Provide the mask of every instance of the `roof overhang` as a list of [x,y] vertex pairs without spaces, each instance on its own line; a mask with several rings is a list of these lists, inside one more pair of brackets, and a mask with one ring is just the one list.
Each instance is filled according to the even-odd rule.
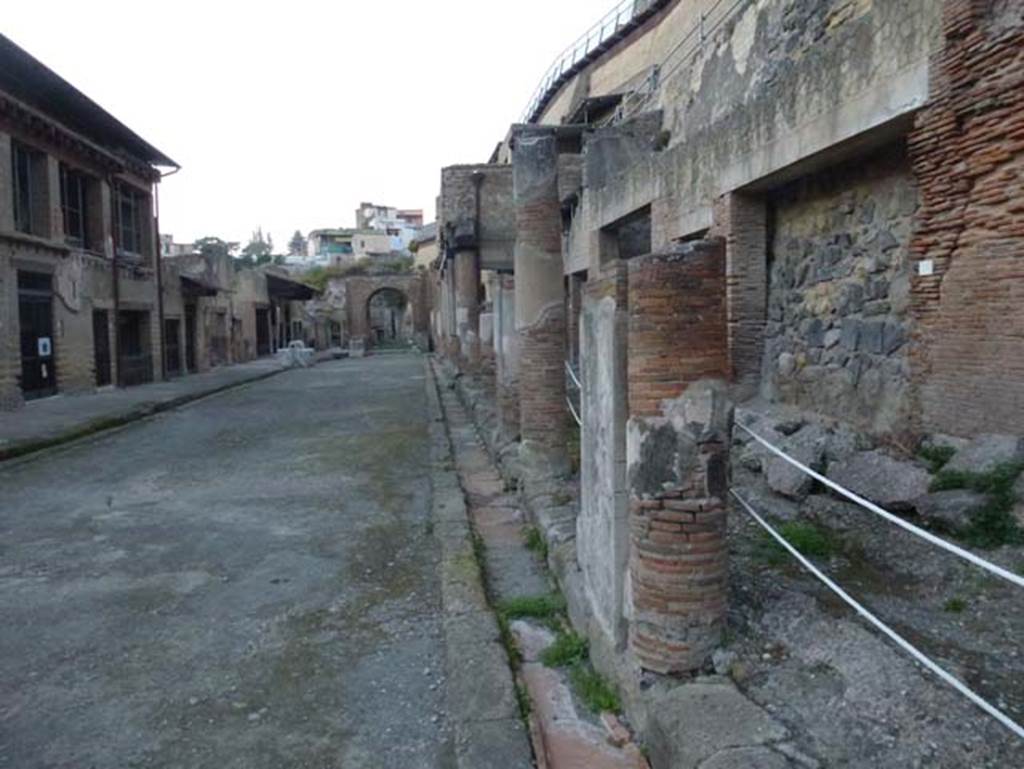
[[268,294],[271,298],[293,300],[306,300],[313,299],[316,295],[316,291],[312,286],[271,273],[267,272],[266,277]]
[[215,296],[218,292],[219,288],[215,285],[191,276],[181,275],[180,278],[182,294],[187,297],[204,297]]
[[177,168],[178,164],[126,126],[83,93],[0,33],[0,89],[36,109],[53,120],[86,137],[102,147],[115,153],[123,153],[152,165]]

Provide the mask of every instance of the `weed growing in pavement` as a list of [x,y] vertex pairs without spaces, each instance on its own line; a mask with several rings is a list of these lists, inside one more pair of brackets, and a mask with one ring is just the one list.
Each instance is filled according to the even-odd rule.
[[514,635],[511,630],[508,617],[499,611],[496,615],[500,640],[505,649],[512,667],[517,668],[523,659]]
[[542,561],[547,562],[548,548],[546,540],[543,534],[538,527],[531,525],[524,528],[523,532],[524,534],[525,545],[528,549],[537,554]]
[[602,676],[588,664],[582,662],[575,665],[570,672],[570,680],[577,695],[584,704],[594,713],[605,711],[619,712],[621,708],[620,699],[614,687]]
[[946,601],[943,608],[947,613],[962,613],[967,607],[967,601],[957,596]]
[[588,641],[571,630],[558,633],[554,642],[541,653],[541,660],[546,666],[554,668],[559,667],[564,667],[580,663],[588,658]]
[[520,716],[523,721],[527,722],[532,710],[532,704],[527,689],[518,681],[516,681],[514,687],[517,704]]
[[530,618],[542,620],[554,620],[566,609],[565,599],[557,592],[544,595],[526,596],[512,598],[500,603],[498,607],[498,613],[507,619]]
[[957,536],[970,545],[981,548],[992,548],[1007,544],[1024,544],[1024,534],[1014,517],[1013,509],[1017,500],[1013,485],[1024,470],[1024,462],[1003,463],[988,473],[941,470],[935,477],[931,486],[931,491],[941,491],[955,489],[968,489],[987,495],[986,503],[973,513],[967,526],[957,532]]

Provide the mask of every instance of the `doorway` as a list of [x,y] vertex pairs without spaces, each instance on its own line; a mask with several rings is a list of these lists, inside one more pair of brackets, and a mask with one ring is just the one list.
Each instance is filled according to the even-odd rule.
[[189,373],[196,373],[196,309],[195,305],[187,305],[185,309],[185,361],[186,367]]
[[256,334],[257,356],[261,356],[271,355],[270,328],[270,322],[269,310],[264,308],[258,308],[255,310],[256,316]]
[[108,310],[93,310],[93,334],[95,380],[97,388],[112,384],[111,366],[111,355]]
[[21,386],[24,398],[28,400],[49,396],[57,393],[56,363],[54,354],[52,284],[51,276],[47,274],[18,271],[18,288],[21,358],[22,369]]
[[180,376],[182,372],[180,333],[181,323],[180,319],[165,319],[164,330],[164,340],[166,356],[165,365],[167,376]]

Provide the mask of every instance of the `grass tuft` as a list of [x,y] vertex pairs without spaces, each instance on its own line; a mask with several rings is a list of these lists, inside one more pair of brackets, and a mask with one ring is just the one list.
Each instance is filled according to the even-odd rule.
[[514,687],[517,704],[520,716],[524,723],[527,723],[532,710],[532,705],[529,694],[525,686],[516,680]]
[[577,695],[584,704],[594,713],[599,713],[605,711],[619,712],[622,708],[618,694],[612,685],[602,676],[586,663],[579,663],[572,668],[570,675],[570,680]]
[[541,660],[546,666],[554,668],[559,667],[564,667],[577,664],[587,659],[588,655],[588,644],[586,640],[573,631],[558,633],[554,642],[541,653]]
[[565,610],[565,599],[557,593],[542,595],[515,597],[502,602],[498,605],[498,614],[503,616],[507,619],[530,618],[545,620],[554,619]]
[[548,548],[546,540],[539,528],[535,526],[531,525],[524,528],[524,535],[525,545],[528,549],[537,554],[540,559],[546,562],[548,554]]
[[[778,527],[779,532],[785,540],[805,556],[823,558],[828,558],[834,555],[839,549],[840,544],[833,533],[809,523],[798,521],[789,521]],[[771,536],[766,533],[755,545],[754,555],[772,566],[781,566],[789,560],[789,554]]]
[[918,451],[918,456],[928,464],[930,473],[934,474],[939,473],[942,469],[952,458],[957,451],[951,446],[940,446],[930,445],[928,446],[922,446]]
[[968,489],[987,495],[987,502],[972,514],[970,523],[956,534],[968,544],[980,548],[992,548],[1007,544],[1024,544],[1024,535],[1012,512],[1017,500],[1013,485],[1024,470],[1024,461],[1001,464],[988,473],[942,470],[936,474],[931,486],[931,491],[941,491],[955,489]]
[[949,613],[962,613],[967,607],[967,601],[959,597],[954,597],[945,602],[943,609]]

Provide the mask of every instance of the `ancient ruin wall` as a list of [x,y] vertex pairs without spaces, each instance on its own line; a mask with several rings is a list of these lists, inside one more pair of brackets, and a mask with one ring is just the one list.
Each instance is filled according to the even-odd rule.
[[772,193],[770,262],[764,369],[762,379],[766,393],[777,400],[851,422],[871,431],[887,432],[904,427],[909,414],[909,365],[908,361],[910,264],[908,250],[911,222],[919,199],[905,155],[899,146],[868,161],[845,165],[806,177]]

